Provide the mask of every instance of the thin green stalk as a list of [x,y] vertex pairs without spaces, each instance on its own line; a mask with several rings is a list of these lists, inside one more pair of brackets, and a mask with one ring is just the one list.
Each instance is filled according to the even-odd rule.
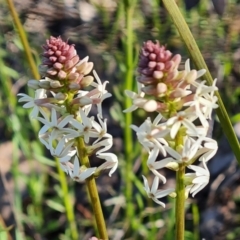
[[[192,34],[181,13],[179,9],[174,0],[162,0],[166,8],[181,36],[188,49],[193,60],[195,64],[198,69],[206,69],[206,74],[204,75],[209,85],[212,85],[213,80],[207,66]],[[240,165],[240,148],[239,143],[226,110],[223,103],[219,93],[215,92],[218,99],[218,103],[219,107],[216,111],[222,126],[224,133],[226,136],[235,155],[239,165]]]
[[[108,240],[108,238],[106,226],[104,218],[100,201],[94,175],[86,180],[88,190],[95,219],[98,230],[99,236],[99,238],[104,240]],[[81,165],[83,165],[87,167],[87,168],[91,167],[90,164],[87,153],[85,145],[83,139],[79,136],[77,143],[78,154]]]
[[[126,113],[125,116],[124,140],[125,146],[125,150],[126,170],[127,174],[126,175],[126,185],[125,189],[126,203],[126,217],[132,224],[132,220],[134,215],[134,209],[132,205],[132,194],[133,190],[131,172],[132,172],[133,160],[131,156],[132,155],[133,143],[132,131],[129,127],[132,123],[132,113]],[[126,24],[126,44],[125,48],[126,60],[126,67],[125,84],[124,88],[132,91],[133,85],[133,67],[134,69],[133,62],[133,38],[132,19],[134,11],[134,5],[129,3],[128,1],[125,1]],[[125,98],[124,105],[125,110],[130,107],[132,103],[130,98]]]
[[194,229],[193,230],[194,240],[199,240],[200,233],[198,232],[200,232],[199,229],[199,221],[200,217],[199,215],[199,211],[198,207],[196,203],[192,203],[192,209],[193,221],[193,225]]
[[35,79],[39,79],[40,77],[37,66],[36,65],[32,55],[31,51],[26,35],[25,31],[22,25],[15,8],[13,3],[12,0],[6,0],[8,7],[13,19],[15,25],[17,30],[18,30],[19,35],[23,46],[26,54],[27,60],[30,66],[33,76]]
[[65,206],[67,218],[69,223],[70,233],[71,231],[71,236],[73,240],[77,240],[79,239],[78,234],[75,218],[74,214],[73,205],[71,202],[70,196],[69,193],[67,181],[65,173],[61,170],[59,161],[56,157],[55,160],[57,168],[59,180],[61,187],[62,191],[63,201]]
[[185,168],[184,164],[179,164],[179,169],[176,173],[176,191],[177,195],[175,204],[175,225],[176,229],[175,238],[177,240],[184,240],[185,220],[185,189],[184,182]]

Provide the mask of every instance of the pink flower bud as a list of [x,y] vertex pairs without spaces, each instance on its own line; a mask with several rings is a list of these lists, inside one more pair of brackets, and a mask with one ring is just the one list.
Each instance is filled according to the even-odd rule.
[[161,79],[168,77],[167,76],[172,73],[171,72],[178,68],[179,65],[181,61],[181,57],[180,55],[176,55],[172,57],[172,53],[163,46],[161,46],[159,42],[153,43],[152,41],[148,41],[144,43],[142,48],[140,52],[139,61],[137,70],[140,74],[141,77],[139,81],[143,84],[148,84],[150,83],[143,78],[146,77],[147,79],[151,79],[151,84],[156,84],[160,81],[158,80],[165,81]]

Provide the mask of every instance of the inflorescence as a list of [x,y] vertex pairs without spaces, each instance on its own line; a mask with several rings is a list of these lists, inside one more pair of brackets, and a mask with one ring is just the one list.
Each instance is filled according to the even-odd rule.
[[[218,147],[217,142],[207,136],[209,128],[209,118],[211,120],[212,110],[218,107],[217,102],[217,98],[213,93],[217,91],[216,82],[216,78],[211,86],[206,85],[206,81],[197,80],[207,72],[203,69],[199,71],[191,70],[189,60],[186,61],[184,70],[180,71],[178,70],[181,60],[180,54],[174,55],[158,42],[147,41],[143,45],[140,52],[137,81],[138,89],[137,93],[127,90],[125,91],[126,95],[132,99],[132,106],[124,111],[129,112],[141,108],[147,112],[156,112],[157,115],[153,122],[149,116],[139,127],[131,124],[131,128],[136,132],[139,141],[148,153],[147,166],[155,176],[151,188],[145,176],[143,176],[144,182],[144,187],[149,197],[159,204],[165,207],[165,204],[158,199],[168,195],[172,196],[176,195],[174,188],[163,190],[159,190],[159,182],[166,183],[166,178],[158,170],[163,168],[167,168],[176,171],[182,166],[192,170],[194,172],[185,174],[185,187],[186,197],[190,193],[193,197],[208,184],[210,175],[209,171],[207,167],[207,163],[215,154]],[[202,163],[202,167],[193,165],[197,158]]]
[[[43,124],[38,135],[41,142],[50,151],[51,155],[59,159],[61,168],[74,180],[80,182],[95,174],[97,176],[103,169],[110,169],[109,176],[111,176],[118,166],[118,160],[116,155],[107,151],[112,147],[113,141],[112,136],[107,131],[107,120],[103,118],[102,111],[102,101],[112,95],[106,89],[107,81],[102,83],[94,69],[93,76],[89,74],[93,68],[93,63],[88,61],[88,56],[81,60],[76,51],[74,45],[70,45],[59,37],[51,37],[42,48],[44,49],[42,63],[39,68],[42,78],[41,80],[29,80],[27,85],[35,90],[35,97],[33,98],[23,93],[18,94],[20,97],[19,102],[25,102],[23,107],[32,109],[30,116]],[[82,160],[85,156],[89,157],[94,154],[104,162],[98,167],[92,167],[87,164],[81,164]],[[96,105],[97,111],[97,121],[90,113],[93,105]]]

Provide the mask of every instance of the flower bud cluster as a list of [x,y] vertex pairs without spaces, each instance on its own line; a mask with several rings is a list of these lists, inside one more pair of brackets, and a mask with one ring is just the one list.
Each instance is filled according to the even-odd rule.
[[[35,96],[34,98],[22,93],[18,94],[20,97],[19,102],[25,102],[23,107],[32,109],[30,116],[34,119],[40,121],[43,125],[38,134],[40,140],[50,152],[52,156],[59,158],[61,168],[74,180],[80,182],[93,175],[98,175],[101,170],[110,169],[109,176],[115,171],[118,165],[118,160],[116,155],[107,151],[112,147],[113,141],[112,136],[107,131],[107,120],[102,117],[102,101],[112,95],[106,89],[107,80],[103,84],[94,70],[93,71],[94,76],[88,75],[93,69],[93,63],[88,61],[88,56],[81,60],[77,54],[74,45],[70,45],[59,38],[50,37],[46,45],[43,46],[44,50],[42,63],[40,67],[40,71],[43,77],[41,80],[30,80],[27,85],[35,90]],[[104,162],[98,167],[90,167],[80,163],[85,154],[89,157],[94,154]],[[98,112],[97,119],[89,115],[93,105],[96,105]]]
[[[125,89],[126,95],[132,99],[132,106],[123,112],[130,112],[140,108],[144,109],[147,112],[156,112],[157,116],[152,122],[149,116],[140,127],[133,125],[130,126],[136,133],[139,141],[148,153],[147,165],[155,177],[151,188],[149,187],[147,179],[143,176],[144,180],[144,187],[149,197],[159,204],[165,207],[165,204],[158,199],[167,195],[176,196],[175,189],[158,190],[160,180],[166,184],[166,178],[158,171],[165,167],[174,171],[178,171],[180,167],[187,167],[195,172],[185,174],[186,197],[189,193],[193,196],[206,186],[209,180],[210,175],[207,167],[207,163],[216,153],[218,146],[216,141],[208,137],[207,134],[213,109],[217,108],[217,97],[213,94],[217,90],[215,78],[212,86],[206,85],[206,81],[199,81],[198,78],[204,75],[205,70],[191,70],[189,60],[186,61],[184,70],[178,70],[181,59],[180,55],[174,55],[158,42],[156,44],[151,41],[147,41],[143,46],[140,52],[138,68],[139,76],[137,76],[138,92],[136,93]],[[202,163],[203,167],[191,165],[198,159]]]

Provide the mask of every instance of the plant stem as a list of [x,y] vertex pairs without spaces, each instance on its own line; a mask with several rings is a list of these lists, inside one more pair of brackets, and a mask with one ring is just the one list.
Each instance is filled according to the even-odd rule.
[[[106,226],[104,218],[100,201],[96,184],[95,179],[92,175],[91,178],[90,176],[86,181],[88,190],[95,219],[99,235],[99,238],[104,240],[108,240],[108,238]],[[87,153],[85,145],[83,140],[80,136],[77,141],[77,146],[79,159],[80,163],[88,168],[91,167],[90,164]]]
[[33,76],[35,79],[39,79],[40,77],[37,66],[36,65],[32,55],[31,51],[26,35],[25,31],[23,27],[16,11],[13,3],[12,0],[6,0],[8,7],[13,19],[15,25],[18,31],[22,44],[26,54],[27,60],[30,66]]
[[[126,183],[125,193],[126,199],[126,217],[131,223],[134,215],[134,209],[132,205],[132,196],[133,190],[131,173],[132,171],[133,160],[131,156],[133,147],[132,140],[132,131],[129,127],[132,123],[132,113],[125,113],[125,120],[124,137],[125,149],[126,171],[125,179]],[[125,1],[126,23],[126,43],[125,47],[126,61],[126,67],[125,84],[124,88],[132,91],[133,85],[133,38],[132,19],[134,10],[134,6],[127,1]],[[132,103],[130,98],[124,98],[124,108],[126,109],[130,107]]]
[[185,219],[185,188],[184,183],[185,167],[183,164],[179,164],[179,169],[176,173],[176,191],[177,195],[175,204],[175,222],[176,230],[175,239],[178,240],[184,240]]
[[[207,66],[192,34],[190,30],[179,9],[174,0],[163,0],[163,2],[177,29],[179,33],[187,47],[193,60],[195,64],[198,69],[206,69],[206,74],[204,75],[209,85],[212,85],[213,80]],[[240,146],[234,130],[223,103],[220,95],[217,91],[215,94],[217,96],[219,108],[215,109],[219,118],[221,125],[226,136],[235,155],[239,165],[240,165]]]
[[73,205],[71,202],[71,201],[68,189],[67,181],[65,173],[61,170],[60,166],[59,161],[56,157],[55,160],[57,168],[59,180],[61,186],[62,192],[63,201],[65,206],[66,213],[69,224],[69,226],[72,237],[73,240],[77,240],[79,239],[78,234],[76,223],[74,215]]

